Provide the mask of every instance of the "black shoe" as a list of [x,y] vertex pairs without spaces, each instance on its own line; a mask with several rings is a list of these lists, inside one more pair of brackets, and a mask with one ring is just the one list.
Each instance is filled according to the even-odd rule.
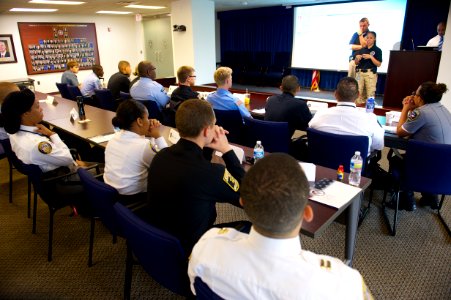
[[[412,192],[401,192],[400,194],[398,206],[398,210],[415,211],[416,209],[416,203]],[[396,205],[396,201],[395,196],[394,194],[391,201],[387,203],[386,202],[386,207],[393,209],[395,209]]]
[[439,207],[439,200],[437,195],[430,195],[426,196],[423,196],[419,201],[419,205],[422,206],[430,206],[432,210],[433,209],[438,209]]

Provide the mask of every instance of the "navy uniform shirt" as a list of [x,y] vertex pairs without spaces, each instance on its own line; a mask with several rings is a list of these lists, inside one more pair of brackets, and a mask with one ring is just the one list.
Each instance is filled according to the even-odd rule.
[[181,85],[178,87],[172,92],[170,102],[170,108],[174,110],[177,110],[178,106],[184,101],[190,99],[198,99],[198,97],[199,93],[192,90],[190,86]]
[[148,213],[145,219],[155,226],[177,237],[181,242],[187,253],[191,253],[191,249],[198,240],[214,223],[216,219],[216,202],[228,202],[239,207],[239,186],[245,172],[236,156],[232,150],[222,156],[226,166],[210,162],[213,151],[209,148],[201,149],[197,144],[182,138],[175,145],[161,150],[154,158],[150,166],[148,176]]
[[311,113],[305,101],[304,100],[295,98],[291,93],[285,92],[283,94],[271,96],[268,100],[265,107],[265,120],[272,121],[284,122],[288,122],[290,128],[291,136],[295,130],[301,130],[305,131],[312,117]]
[[[370,54],[377,60],[382,63],[382,52],[380,48],[379,48],[375,45],[374,45],[370,48],[361,48],[363,49],[357,51],[354,55],[354,60],[356,55]],[[371,59],[364,59],[363,56],[359,63],[356,67],[356,70],[370,70],[374,73],[378,72],[377,71],[377,66],[373,63]]]
[[443,144],[451,144],[451,114],[446,107],[445,107],[439,102],[436,103],[426,104],[409,112],[407,120],[402,126],[403,129],[410,134],[412,139]]

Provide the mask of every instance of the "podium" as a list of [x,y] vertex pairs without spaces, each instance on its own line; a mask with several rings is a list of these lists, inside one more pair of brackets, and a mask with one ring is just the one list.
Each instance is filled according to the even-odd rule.
[[383,102],[383,106],[389,108],[402,108],[402,102],[403,98],[409,95],[414,91],[416,91],[419,85],[426,81],[431,81],[435,82],[437,78],[441,54],[439,51],[423,51],[419,50],[415,51],[398,51],[392,50],[390,53],[390,57],[385,86]]

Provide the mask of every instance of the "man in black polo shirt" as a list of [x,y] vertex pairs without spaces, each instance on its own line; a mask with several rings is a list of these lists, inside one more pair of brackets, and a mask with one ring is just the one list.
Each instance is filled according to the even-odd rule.
[[[305,131],[312,117],[311,113],[305,101],[295,97],[296,93],[300,91],[300,88],[297,76],[289,75],[283,78],[280,88],[283,93],[280,95],[271,96],[267,101],[265,108],[265,120],[269,121],[288,122],[290,130],[290,136],[292,136],[295,130],[300,130]],[[302,139],[293,140],[290,146],[290,154],[298,159],[303,160],[305,159],[306,150],[306,145]]]
[[[228,142],[223,128],[215,125],[215,117],[211,105],[206,101],[198,99],[184,101],[179,107],[176,116],[177,128],[181,137],[177,144],[161,150],[154,158],[150,166],[148,174],[148,213],[145,219],[155,226],[173,235],[179,239],[187,254],[191,253],[191,249],[201,236],[212,227],[216,219],[216,202],[227,202],[239,207],[239,187],[245,172]],[[214,151],[221,152],[225,165],[210,162]]]
[[118,64],[118,68],[119,72],[116,73],[111,76],[108,82],[107,88],[110,90],[112,94],[114,99],[119,99],[120,97],[120,93],[121,91],[127,93],[131,92],[130,91],[130,79],[129,79],[131,72],[131,68],[129,62],[125,61],[120,61]]
[[382,53],[381,49],[376,46],[376,33],[372,31],[369,31],[366,37],[367,47],[360,50],[356,52],[354,57],[356,65],[357,80],[359,85],[359,93],[360,95],[356,102],[358,104],[365,104],[367,98],[371,97],[375,97],[376,88],[377,80],[377,67],[380,67],[382,62]]

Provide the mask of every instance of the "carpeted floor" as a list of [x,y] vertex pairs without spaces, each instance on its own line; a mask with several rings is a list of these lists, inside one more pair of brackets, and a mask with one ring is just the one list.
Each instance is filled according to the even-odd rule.
[[[55,218],[54,251],[54,258],[51,263],[47,262],[48,211],[41,201],[38,211],[37,234],[31,234],[31,219],[26,218],[26,178],[16,172],[14,178],[14,203],[8,203],[7,171],[8,167],[6,160],[0,160],[0,299],[121,299],[122,295],[125,264],[125,243],[120,237],[117,244],[112,244],[112,238],[100,222],[97,223],[94,253],[94,267],[88,268],[87,263],[89,228],[89,220],[79,217],[70,217],[68,208],[58,211]],[[443,227],[439,222],[435,212],[426,208],[420,208],[413,212],[400,212],[397,237],[388,236],[379,209],[382,193],[376,192],[374,205],[358,232],[354,267],[361,272],[376,299],[451,299],[451,239]],[[331,255],[343,258],[344,248],[344,226],[334,222],[321,237],[313,239],[302,236],[303,247],[314,252]],[[132,290],[132,299],[177,299],[181,298],[161,287],[150,278],[140,267],[135,266]],[[244,218],[244,214],[240,209],[225,205],[218,205],[218,222],[226,222]],[[451,204],[448,200],[442,210],[451,224]],[[226,259],[234,259],[231,255]]]

